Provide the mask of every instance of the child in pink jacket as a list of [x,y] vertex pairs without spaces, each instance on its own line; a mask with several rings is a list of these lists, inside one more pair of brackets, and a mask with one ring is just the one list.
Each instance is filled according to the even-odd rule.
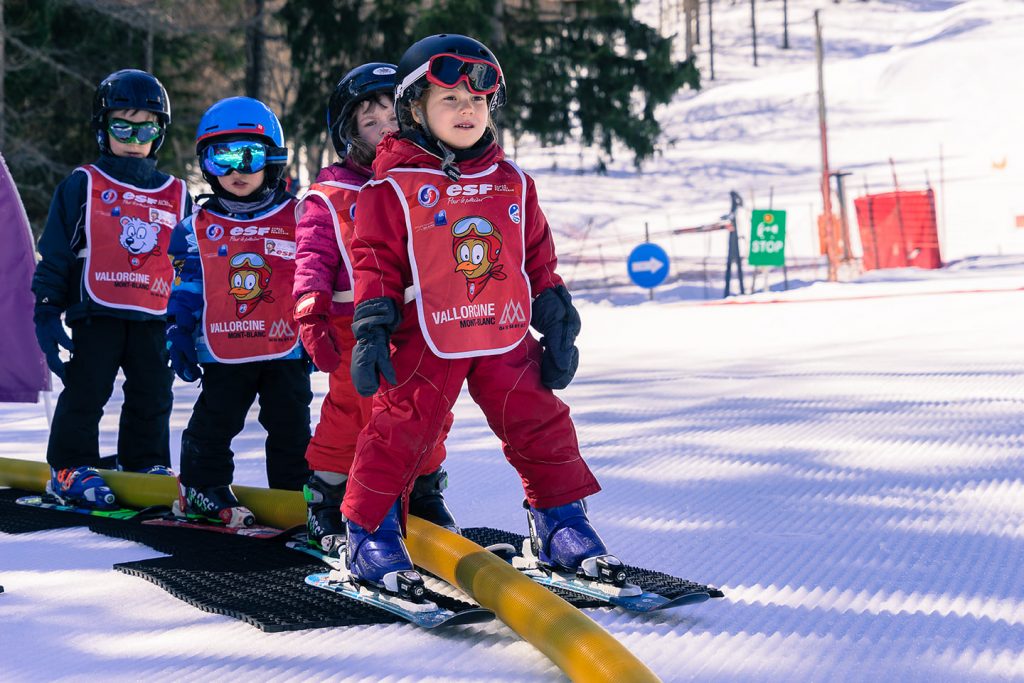
[[[295,319],[299,323],[302,342],[318,369],[329,373],[329,391],[321,407],[320,419],[306,452],[306,461],[313,472],[304,488],[309,543],[327,552],[336,552],[346,533],[340,507],[359,432],[369,419],[372,399],[360,396],[353,387],[349,367],[355,342],[351,328],[354,306],[350,251],[358,191],[371,177],[377,142],[387,133],[398,130],[392,100],[397,67],[384,63],[367,63],[352,70],[339,81],[329,102],[327,121],[330,138],[341,161],[323,168],[297,208],[297,249],[294,287]],[[448,414],[443,435],[425,461],[409,501],[409,512],[457,532],[457,525],[442,497],[448,476],[441,465],[445,457],[443,439],[453,418]]]

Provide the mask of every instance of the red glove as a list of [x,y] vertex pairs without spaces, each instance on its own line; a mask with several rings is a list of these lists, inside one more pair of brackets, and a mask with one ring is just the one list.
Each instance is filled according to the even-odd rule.
[[313,291],[302,295],[297,301],[294,310],[294,317],[299,326],[299,334],[304,347],[318,369],[329,373],[339,368],[341,357],[334,331],[328,320],[328,314],[331,303],[331,296],[328,292]]

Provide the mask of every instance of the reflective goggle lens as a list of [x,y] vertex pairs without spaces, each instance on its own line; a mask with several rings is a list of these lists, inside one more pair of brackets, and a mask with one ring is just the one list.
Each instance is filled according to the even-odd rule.
[[493,226],[488,222],[478,217],[471,217],[459,221],[454,224],[452,228],[452,234],[456,237],[461,237],[472,231],[479,235],[490,235],[493,231]]
[[202,155],[202,167],[212,175],[219,177],[225,176],[232,171],[248,174],[259,172],[267,166],[267,146],[259,142],[242,140],[230,142],[214,143],[205,148]]
[[145,144],[151,142],[160,136],[163,132],[162,126],[155,122],[143,122],[139,123],[117,118],[108,121],[108,133],[120,142],[131,144]]
[[489,95],[498,89],[501,76],[499,69],[489,62],[448,54],[441,54],[431,58],[427,73],[427,81],[448,88],[454,88],[461,82],[465,82],[471,93],[479,95]]

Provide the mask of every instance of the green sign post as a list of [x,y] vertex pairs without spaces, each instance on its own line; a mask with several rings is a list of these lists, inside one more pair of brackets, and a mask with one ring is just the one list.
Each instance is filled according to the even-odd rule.
[[751,216],[751,228],[750,247],[748,262],[750,266],[761,267],[783,267],[785,263],[785,240],[786,212],[782,210],[753,210]]

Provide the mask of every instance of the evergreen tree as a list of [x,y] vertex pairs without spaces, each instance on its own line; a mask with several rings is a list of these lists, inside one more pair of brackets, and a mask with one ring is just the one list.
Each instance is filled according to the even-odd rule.
[[173,122],[160,155],[160,168],[182,176],[194,161],[193,135],[201,113],[212,102],[240,88],[244,62],[243,33],[223,17],[242,17],[240,0],[217,0],[199,7],[186,0],[164,0],[159,4],[112,0],[68,2],[61,0],[5,0],[6,58],[4,66],[5,128],[4,152],[35,232],[41,231],[56,184],[75,167],[97,157],[96,142],[89,125],[94,91],[103,77],[118,69],[149,67],[167,88],[171,100]]
[[409,41],[407,28],[416,5],[415,0],[287,0],[277,16],[284,26],[287,43],[298,72],[296,98],[283,121],[296,151],[301,145],[311,149],[309,171],[316,173],[320,153],[327,143],[326,126],[326,107],[335,85],[352,68],[370,61],[396,62]]

